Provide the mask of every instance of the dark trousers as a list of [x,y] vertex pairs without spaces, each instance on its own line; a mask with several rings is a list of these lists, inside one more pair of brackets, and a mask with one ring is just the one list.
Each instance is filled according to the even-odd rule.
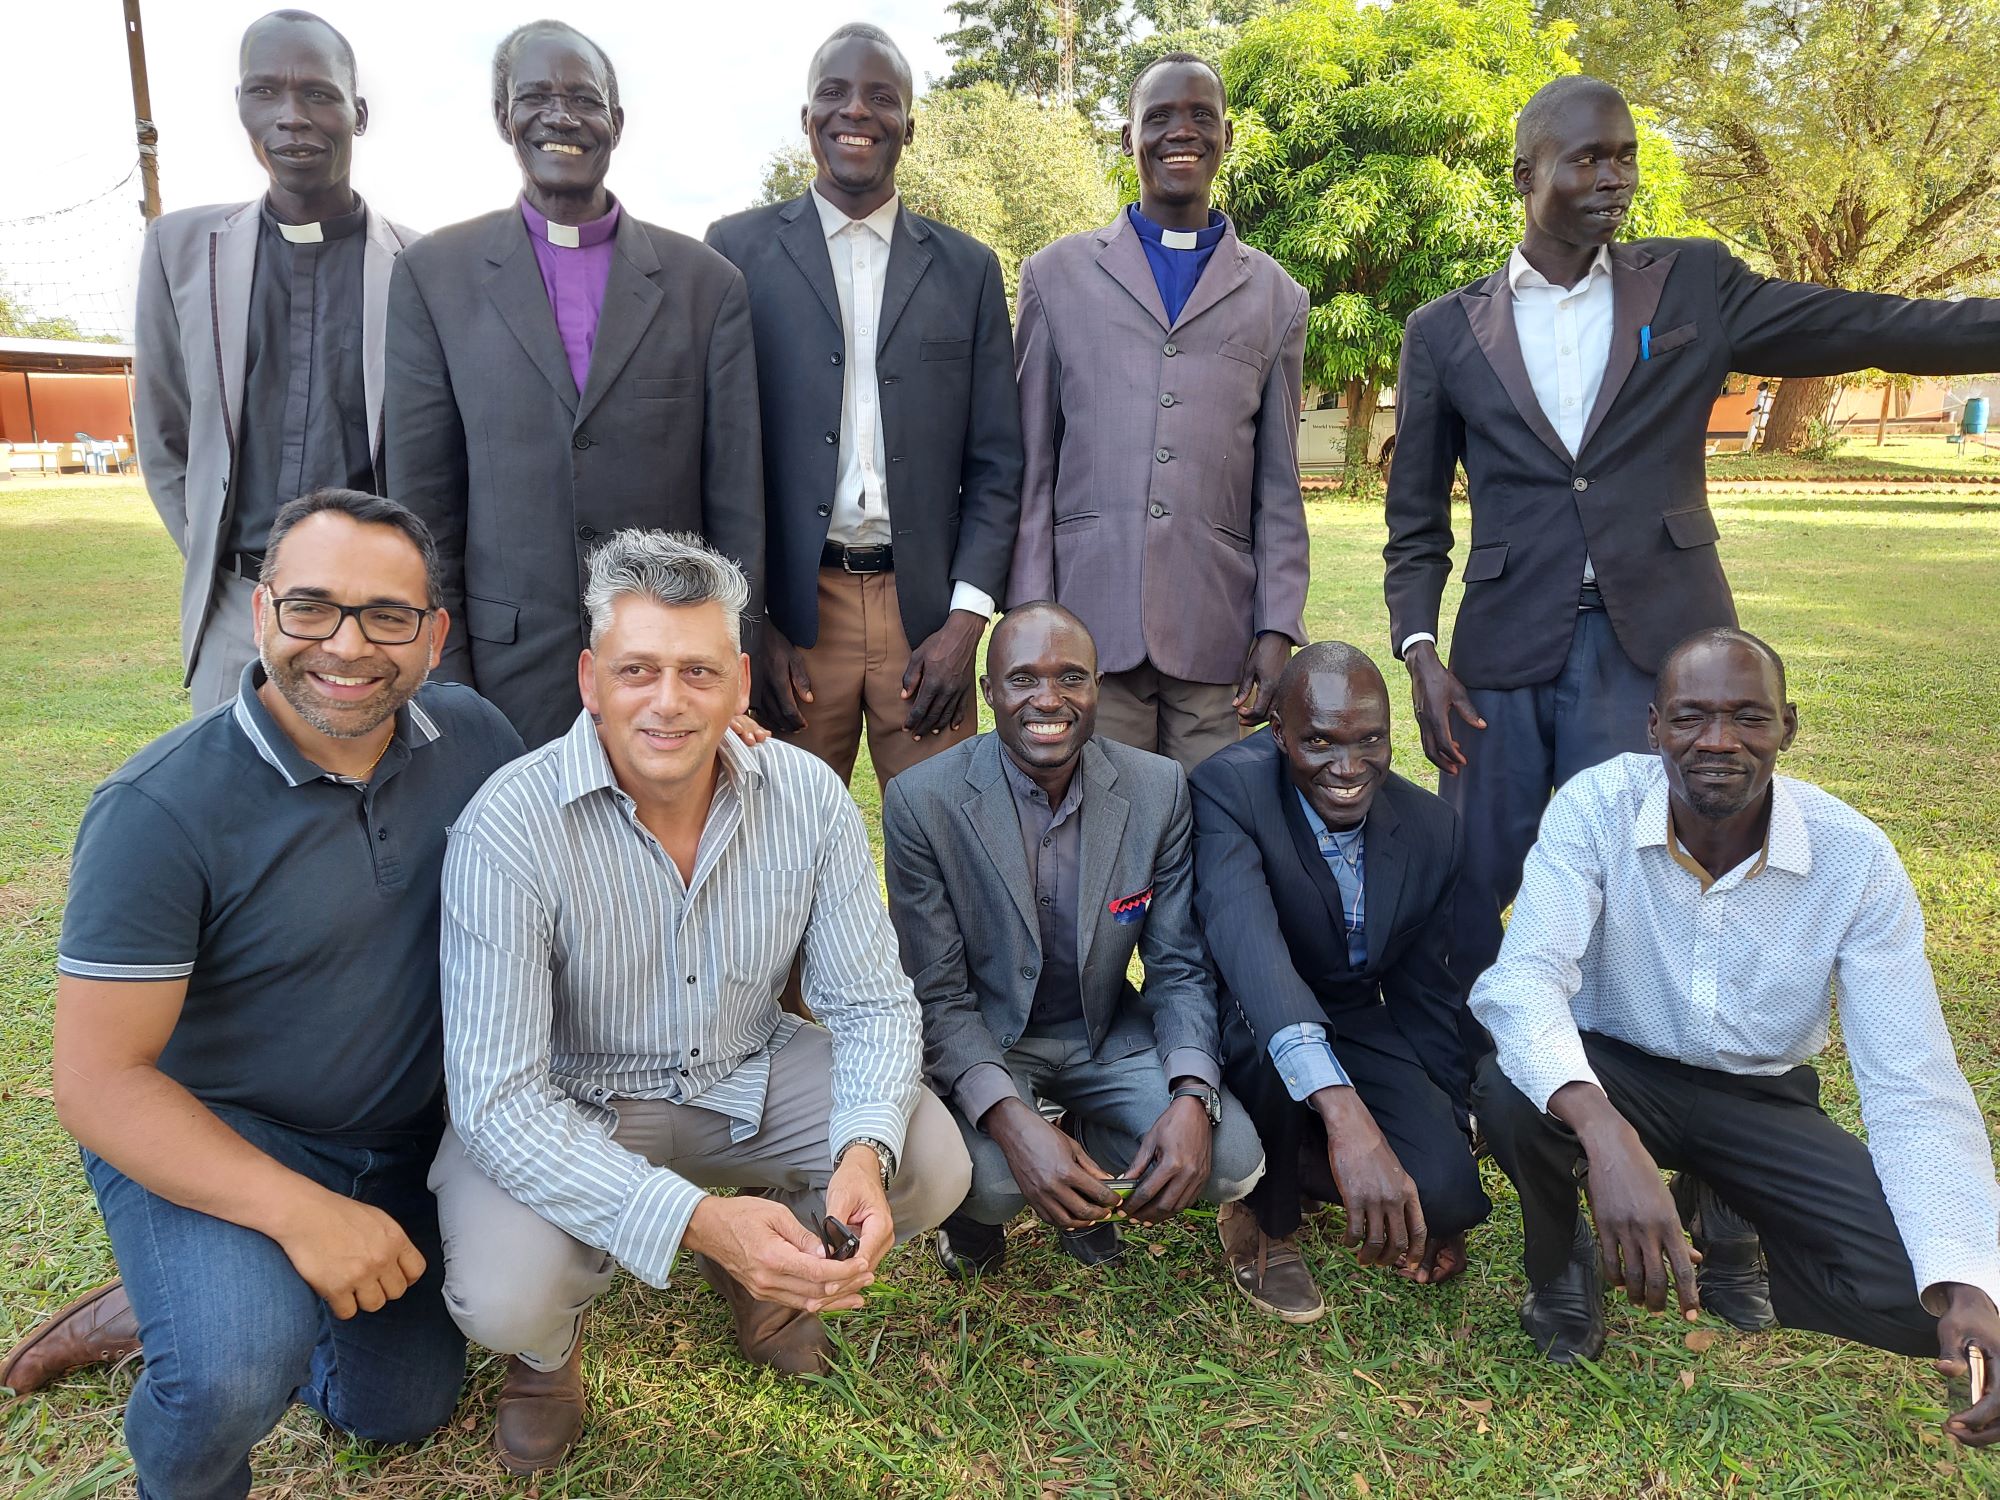
[[[1459,1107],[1430,1077],[1382,1007],[1371,1007],[1367,1012],[1332,1017],[1334,1052],[1417,1191],[1428,1233],[1439,1240],[1483,1223],[1492,1206],[1483,1192]],[[1323,1123],[1311,1105],[1293,1100],[1266,1052],[1245,1050],[1232,1058],[1227,1081],[1250,1114],[1266,1149],[1266,1173],[1246,1199],[1265,1234],[1284,1239],[1301,1227],[1306,1197],[1330,1204],[1341,1200],[1331,1172]]]
[[[1661,1168],[1694,1172],[1759,1232],[1768,1266],[1771,1301],[1781,1323],[1916,1357],[1937,1355],[1936,1319],[1920,1306],[1913,1270],[1866,1146],[1820,1111],[1818,1074],[1807,1064],[1771,1077],[1722,1073],[1652,1056],[1606,1036],[1584,1033],[1585,1053],[1608,1097]],[[1580,1145],[1567,1126],[1539,1110],[1509,1082],[1491,1054],[1479,1066],[1472,1104],[1497,1160],[1515,1185],[1521,1204],[1528,1280],[1541,1287],[1559,1273],[1569,1256],[1578,1204]]]
[[249,1493],[249,1453],[297,1400],[357,1437],[384,1443],[415,1443],[450,1420],[463,1377],[466,1346],[442,1298],[444,1264],[434,1202],[425,1181],[437,1137],[427,1132],[394,1149],[362,1146],[300,1132],[231,1109],[214,1113],[258,1149],[333,1193],[382,1209],[399,1223],[426,1260],[426,1274],[399,1299],[344,1321],[336,1319],[275,1241],[256,1231],[165,1201],[87,1151],[82,1154],[141,1334],[145,1362],[127,1404],[125,1430],[142,1500],[221,1500]]
[[1468,763],[1454,775],[1440,775],[1439,793],[1460,815],[1464,841],[1462,866],[1455,899],[1451,965],[1464,994],[1497,956],[1502,938],[1501,914],[1518,892],[1523,865],[1552,792],[1575,774],[1625,751],[1647,752],[1647,712],[1652,696],[1652,679],[1634,665],[1618,643],[1603,610],[1580,611],[1568,656],[1555,680],[1516,688],[1469,688],[1468,695],[1486,724],[1484,730],[1453,726]]

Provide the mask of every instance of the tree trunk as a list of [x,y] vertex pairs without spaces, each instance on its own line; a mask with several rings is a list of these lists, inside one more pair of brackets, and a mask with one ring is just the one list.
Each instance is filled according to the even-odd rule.
[[1876,446],[1885,446],[1887,424],[1891,410],[1895,388],[1893,382],[1885,379],[1883,386],[1881,407],[1878,419]]
[[1828,406],[1840,382],[1837,376],[1787,378],[1781,382],[1774,398],[1760,451],[1794,453],[1807,444],[1809,423],[1825,419]]
[[1357,492],[1362,486],[1373,448],[1372,422],[1378,406],[1380,386],[1373,381],[1349,380],[1344,389],[1346,420],[1343,478],[1343,488]]

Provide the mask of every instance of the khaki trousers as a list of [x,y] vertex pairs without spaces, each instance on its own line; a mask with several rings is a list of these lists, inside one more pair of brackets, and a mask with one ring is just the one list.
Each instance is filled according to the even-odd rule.
[[[437,1204],[445,1265],[444,1298],[455,1322],[468,1339],[546,1371],[560,1368],[574,1347],[584,1309],[612,1280],[616,1263],[608,1253],[572,1237],[492,1182],[472,1161],[455,1131],[447,1128],[428,1180]],[[816,1229],[832,1171],[829,1123],[832,1106],[830,1033],[807,1025],[773,1055],[762,1122],[757,1132],[739,1143],[730,1139],[731,1120],[709,1109],[662,1100],[615,1099],[614,1141],[660,1167],[667,1167],[701,1187],[767,1191]],[[924,1089],[906,1131],[903,1154],[888,1199],[899,1243],[936,1226],[965,1199],[972,1169],[958,1129],[946,1106]]]
[[901,697],[902,680],[912,651],[901,620],[894,572],[851,574],[840,568],[821,568],[818,589],[819,631],[816,645],[802,650],[813,686],[814,702],[799,705],[807,726],[786,739],[824,760],[846,782],[851,782],[865,721],[870,755],[879,781],[884,783],[911,766],[977,733],[977,701],[969,698],[963,723],[918,740],[903,729],[911,702]]
[[1148,662],[1127,671],[1102,675],[1095,732],[1123,744],[1174,759],[1189,773],[1204,760],[1244,736],[1233,705],[1236,685],[1194,682],[1162,674]]

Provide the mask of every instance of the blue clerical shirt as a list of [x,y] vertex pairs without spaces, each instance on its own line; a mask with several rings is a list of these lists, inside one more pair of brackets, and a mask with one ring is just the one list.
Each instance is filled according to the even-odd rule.
[[1134,230],[1138,234],[1170,323],[1176,321],[1228,226],[1225,218],[1218,210],[1210,209],[1208,227],[1198,231],[1169,231],[1151,222],[1134,202],[1127,210]]

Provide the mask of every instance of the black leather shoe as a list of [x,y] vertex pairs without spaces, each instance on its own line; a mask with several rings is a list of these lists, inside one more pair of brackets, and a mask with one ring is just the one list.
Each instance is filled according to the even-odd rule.
[[1063,1229],[1058,1232],[1063,1250],[1074,1259],[1087,1266],[1099,1265],[1118,1259],[1125,1251],[1125,1244],[1116,1224],[1109,1220],[1081,1229]]
[[1005,1257],[1005,1226],[986,1224],[955,1214],[948,1217],[931,1238],[932,1247],[940,1267],[951,1277],[967,1281],[996,1270],[1003,1264]]
[[1545,1358],[1554,1363],[1569,1364],[1580,1358],[1594,1360],[1600,1357],[1606,1341],[1598,1249],[1588,1220],[1579,1212],[1569,1263],[1558,1276],[1544,1287],[1529,1290],[1520,1304],[1520,1324]]
[[1756,1229],[1719,1199],[1706,1184],[1687,1172],[1675,1175],[1670,1186],[1679,1213],[1702,1260],[1696,1275],[1701,1306],[1743,1332],[1755,1332],[1777,1326],[1778,1320],[1770,1301],[1767,1275]]

